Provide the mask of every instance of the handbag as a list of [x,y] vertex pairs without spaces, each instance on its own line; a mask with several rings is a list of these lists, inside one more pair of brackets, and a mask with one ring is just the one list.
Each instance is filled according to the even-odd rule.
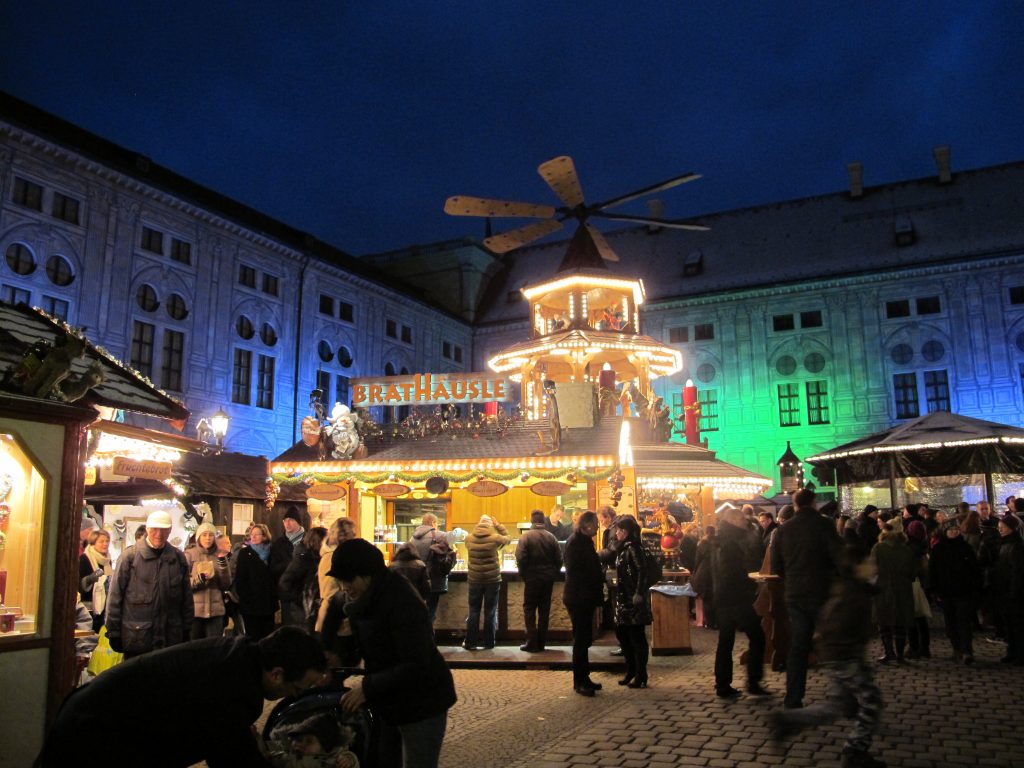
[[923,618],[932,619],[932,613],[931,608],[919,579],[915,579],[912,584],[913,597],[914,603],[914,616],[917,618]]
[[90,657],[88,664],[86,668],[93,677],[97,676],[102,672],[122,662],[124,657],[122,653],[115,652],[111,647],[107,635],[107,629],[104,625],[100,630],[98,642]]

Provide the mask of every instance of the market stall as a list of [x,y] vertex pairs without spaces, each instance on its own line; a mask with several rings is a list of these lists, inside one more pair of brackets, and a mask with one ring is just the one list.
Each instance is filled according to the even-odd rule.
[[1020,495],[1024,487],[1024,429],[941,411],[937,411],[805,459],[815,467],[814,475],[830,479],[834,474],[842,510],[858,510],[868,503],[883,508],[898,508],[909,502],[927,502],[931,508],[950,508],[962,501],[974,503],[985,498],[991,503],[1010,495]]
[[0,737],[5,759],[12,765],[29,765],[39,750],[45,726],[73,684],[76,670],[73,634],[78,581],[78,542],[82,519],[88,427],[99,420],[101,408],[120,409],[182,423],[189,413],[181,404],[92,344],[76,329],[24,305],[14,306],[0,302],[0,534],[0,690]]

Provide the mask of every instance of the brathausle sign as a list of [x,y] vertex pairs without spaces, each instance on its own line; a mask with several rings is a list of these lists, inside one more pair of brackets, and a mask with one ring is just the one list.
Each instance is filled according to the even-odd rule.
[[484,373],[428,373],[388,377],[352,379],[351,386],[353,407],[368,407],[378,405],[413,405],[505,402],[511,400],[511,389],[506,378]]

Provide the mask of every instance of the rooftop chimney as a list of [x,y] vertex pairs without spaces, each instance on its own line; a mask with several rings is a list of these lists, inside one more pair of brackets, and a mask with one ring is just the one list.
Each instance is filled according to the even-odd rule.
[[847,164],[847,168],[849,179],[850,198],[856,199],[863,196],[863,168],[861,162],[852,162]]
[[[659,199],[650,199],[647,201],[648,215],[652,218],[665,219],[665,211],[663,202]],[[647,230],[650,233],[661,231],[664,228],[654,225],[648,225]]]
[[949,145],[941,145],[933,147],[933,156],[936,162],[938,173],[938,179],[940,184],[946,184],[951,182],[950,157],[950,149]]

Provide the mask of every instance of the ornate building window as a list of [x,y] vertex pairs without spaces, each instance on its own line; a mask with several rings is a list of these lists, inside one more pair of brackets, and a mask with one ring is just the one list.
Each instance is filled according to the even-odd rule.
[[182,374],[183,366],[184,334],[179,331],[164,329],[161,374],[161,386],[165,389],[178,392],[182,391]]
[[75,277],[70,264],[63,256],[57,255],[53,255],[47,260],[46,267],[46,271],[49,278],[55,285],[63,287],[69,285],[73,282]]
[[249,406],[251,398],[252,353],[248,350],[236,348],[234,354],[232,380],[232,402]]
[[191,243],[176,238],[172,238],[171,243],[171,249],[170,258],[174,261],[186,265],[192,265],[191,248]]
[[947,370],[924,371],[924,381],[927,409],[929,413],[937,411],[950,411],[950,394]]
[[158,254],[163,255],[163,233],[149,227],[143,226],[140,247],[144,250]]
[[893,377],[896,411],[896,418],[901,419],[917,418],[920,414],[919,409],[917,382],[916,373],[897,373]]
[[157,297],[155,289],[149,284],[141,284],[137,290],[136,295],[136,300],[139,307],[146,312],[154,312],[159,306],[159,301]]
[[155,327],[151,324],[139,321],[133,321],[133,329],[130,360],[133,368],[148,378],[152,378],[153,351],[154,343]]
[[823,380],[806,381],[806,390],[808,421],[809,425],[818,425],[830,423],[828,395],[828,382]]
[[184,298],[177,293],[173,293],[167,298],[166,309],[169,316],[173,319],[179,321],[186,319],[189,313]]
[[252,339],[255,333],[252,321],[245,315],[241,315],[237,318],[235,326],[238,336],[245,340],[249,340]]
[[42,203],[43,187],[26,179],[15,176],[11,198],[12,202],[23,207],[38,211],[42,211]]
[[778,392],[780,419],[780,426],[785,427],[800,426],[800,414],[799,391],[798,383],[784,383],[778,385]]
[[261,408],[268,409],[273,409],[274,403],[274,386],[275,358],[263,355],[258,355],[258,364],[257,395],[256,405]]
[[79,225],[79,210],[80,206],[79,201],[75,199],[54,191],[51,203],[51,215],[55,218],[62,220],[75,225]]

